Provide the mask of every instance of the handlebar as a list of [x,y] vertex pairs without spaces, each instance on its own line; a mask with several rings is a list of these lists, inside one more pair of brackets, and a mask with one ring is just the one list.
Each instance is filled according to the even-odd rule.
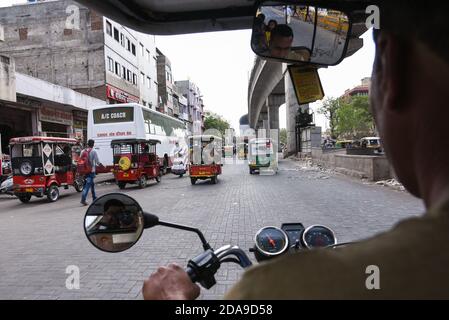
[[233,262],[238,264],[243,268],[247,268],[252,265],[252,263],[244,251],[237,246],[226,245],[214,251],[209,249],[189,261],[186,271],[193,283],[199,282],[204,288],[208,289],[215,285],[215,275],[222,263],[229,262]]

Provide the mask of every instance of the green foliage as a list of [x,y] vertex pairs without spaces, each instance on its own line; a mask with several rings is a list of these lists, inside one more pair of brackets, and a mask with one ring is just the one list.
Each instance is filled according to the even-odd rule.
[[287,130],[285,128],[281,128],[283,129],[280,129],[279,136],[279,142],[282,144],[286,145],[287,143]]
[[330,129],[330,133],[331,137],[335,139],[336,137],[336,129],[338,121],[337,116],[337,110],[339,109],[340,105],[340,99],[331,97],[324,99],[322,106],[318,109],[318,113],[324,115],[329,122]]
[[358,139],[365,136],[370,136],[374,134],[375,130],[374,121],[370,109],[368,96],[358,96],[345,99],[328,97],[323,103],[322,107],[318,109],[318,113],[322,114],[329,120],[331,137],[335,139]]
[[358,139],[365,136],[370,136],[374,134],[374,123],[372,115],[370,111],[369,102],[369,98],[365,96],[352,97],[349,101],[340,101],[340,105],[336,112],[337,122],[335,129],[335,131],[339,138]]
[[204,122],[205,131],[206,130],[211,129],[215,129],[219,131],[224,135],[226,130],[230,128],[230,123],[221,116],[214,113],[210,113],[205,117]]

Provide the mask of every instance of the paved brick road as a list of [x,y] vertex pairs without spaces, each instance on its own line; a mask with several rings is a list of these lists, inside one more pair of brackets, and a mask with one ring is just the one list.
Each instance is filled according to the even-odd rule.
[[[374,185],[369,185],[341,176],[331,177],[313,170],[302,170],[295,161],[285,160],[280,162],[280,173],[275,176],[250,176],[245,165],[226,165],[217,185],[213,185],[206,182],[191,187],[188,177],[181,178],[171,175],[164,176],[161,184],[148,186],[144,191],[130,186],[124,192],[137,199],[146,210],[156,214],[163,220],[198,226],[214,248],[226,244],[237,244],[243,248],[252,246],[254,233],[263,226],[299,221],[307,225],[318,223],[326,224],[334,229],[340,242],[360,239],[387,229],[400,219],[421,213],[424,208],[418,200],[405,193]],[[141,299],[142,280],[159,266],[173,261],[185,266],[188,259],[201,252],[201,245],[195,234],[159,227],[145,231],[139,243],[126,252],[112,254],[98,251],[85,238],[83,228],[84,208],[79,206],[80,195],[73,190],[63,191],[63,197],[56,203],[51,204],[36,198],[26,205],[11,197],[0,195],[0,299]],[[241,271],[236,265],[223,266],[217,277],[217,284],[212,290],[202,290],[201,299],[219,298],[239,278]],[[65,288],[66,268],[69,264],[80,267],[81,281],[79,290],[69,290]],[[116,185],[103,183],[97,187],[99,194],[118,191]]]

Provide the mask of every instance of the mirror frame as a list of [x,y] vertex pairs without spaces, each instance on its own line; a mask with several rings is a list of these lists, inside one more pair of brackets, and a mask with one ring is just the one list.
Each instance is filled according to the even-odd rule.
[[[344,8],[338,8],[332,4],[328,5],[324,2],[318,1],[290,1],[292,0],[278,1],[260,0],[256,2],[252,25],[251,33],[250,44],[251,49],[256,56],[268,61],[274,61],[291,64],[299,64],[311,66],[315,66],[320,67],[335,66],[341,63],[346,57],[348,47],[351,39],[350,36],[352,34],[353,18]],[[261,6],[265,6],[290,5],[300,5],[318,7],[322,6],[321,8],[329,9],[333,10],[337,10],[345,14],[348,18],[348,24],[349,22],[347,37],[341,56],[337,62],[333,64],[326,64],[303,61],[301,61],[263,56],[254,51],[252,44],[253,32],[255,24],[256,15]]]
[[[143,234],[145,227],[144,216],[144,212],[142,208],[138,202],[133,198],[125,194],[116,192],[114,193],[108,193],[103,195],[99,197],[93,202],[90,204],[84,216],[83,223],[83,229],[87,239],[93,247],[101,251],[108,253],[120,253],[128,250],[132,248],[140,239]],[[92,205],[94,205],[97,201],[106,196],[123,196],[130,199],[131,200],[136,203],[142,215],[142,229],[140,234],[134,243],[130,246],[129,247],[122,250],[116,251],[108,251],[101,248],[93,243],[87,233],[87,229],[85,225],[86,221],[87,214]]]

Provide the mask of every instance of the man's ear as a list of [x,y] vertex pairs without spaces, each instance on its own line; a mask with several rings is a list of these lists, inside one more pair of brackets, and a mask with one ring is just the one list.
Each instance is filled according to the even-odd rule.
[[403,107],[405,107],[401,102],[406,84],[406,66],[408,58],[406,47],[404,41],[399,37],[387,32],[382,32],[378,35],[377,42],[378,58],[378,68],[377,72],[381,75],[381,82],[380,87],[382,91],[379,93],[383,95],[384,107],[393,111],[400,112]]

